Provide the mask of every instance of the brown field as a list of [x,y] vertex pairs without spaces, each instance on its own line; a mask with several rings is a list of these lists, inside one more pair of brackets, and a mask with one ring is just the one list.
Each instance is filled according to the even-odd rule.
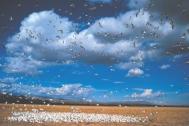
[[[74,106],[75,110],[73,110],[73,107],[67,105],[63,106],[53,106],[36,105],[10,104],[4,105],[6,104],[0,104],[0,126],[189,126],[189,108],[169,107],[125,107],[95,106]],[[23,111],[30,111],[33,109],[39,109],[43,111],[52,112],[78,112],[106,114],[110,114],[129,115],[134,115],[143,117],[147,116],[149,117],[149,121],[144,123],[94,123],[40,123],[42,124],[36,123],[12,122],[7,120],[7,117],[11,116],[11,112],[16,111],[16,112]]]

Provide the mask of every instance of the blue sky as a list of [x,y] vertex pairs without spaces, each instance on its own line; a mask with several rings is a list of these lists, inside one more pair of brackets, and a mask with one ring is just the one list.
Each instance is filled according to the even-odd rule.
[[[1,11],[1,24],[10,28],[0,36],[1,43],[0,54],[1,58],[0,63],[0,93],[10,93],[14,95],[40,96],[44,97],[69,99],[78,100],[101,101],[105,102],[112,101],[147,101],[160,104],[189,105],[189,84],[188,80],[189,70],[188,63],[189,43],[189,27],[187,15],[187,10],[184,14],[178,13],[180,8],[172,9],[180,3],[174,2],[170,4],[171,1],[161,2],[155,2],[153,7],[149,7],[152,3],[148,0],[120,0],[116,1],[112,0],[92,0],[76,2],[57,1],[52,6],[49,1],[29,4],[29,2],[18,3],[14,3],[14,9],[18,9],[18,13],[14,13],[5,9]],[[184,11],[187,1],[181,4]],[[3,3],[6,7],[9,3]],[[39,8],[35,9],[36,5]]]

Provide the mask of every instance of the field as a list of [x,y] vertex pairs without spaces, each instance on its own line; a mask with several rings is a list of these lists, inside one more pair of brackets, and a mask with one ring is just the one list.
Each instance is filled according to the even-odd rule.
[[[122,106],[124,107],[96,106],[70,106],[66,105],[62,106],[54,105],[35,105],[13,104],[0,104],[0,126],[53,126],[86,126],[139,126],[189,126],[189,108],[169,107],[130,107]],[[74,122],[73,120],[70,122],[65,122],[67,121],[62,122],[58,121],[59,122],[48,121],[50,120],[39,122],[30,122],[27,120],[23,121],[13,120],[18,118],[15,116],[17,118],[10,118],[14,116],[13,112],[19,113],[20,111],[23,115],[23,112],[26,112],[30,114],[34,114],[36,116],[41,113],[46,113],[50,114],[52,113],[57,114],[57,113],[61,114],[68,113],[75,113],[77,114],[82,113],[89,114],[93,113],[99,114],[100,117],[102,114],[111,115],[116,115],[116,117],[120,115],[127,116],[135,119],[135,117],[138,118],[144,119],[144,120],[137,122],[113,122],[103,122],[99,121],[95,122]],[[48,116],[48,118],[52,118],[50,117]]]

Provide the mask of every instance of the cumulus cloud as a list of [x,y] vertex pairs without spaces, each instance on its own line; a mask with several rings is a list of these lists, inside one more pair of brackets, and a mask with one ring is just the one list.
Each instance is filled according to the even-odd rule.
[[133,9],[135,9],[147,7],[147,6],[150,2],[150,0],[129,0],[128,6]]
[[21,95],[32,96],[43,96],[48,97],[65,98],[79,98],[86,97],[91,94],[94,90],[92,87],[88,86],[83,86],[83,85],[79,83],[73,84],[65,84],[60,87],[45,87],[38,85],[31,85],[19,84],[15,82],[10,83],[4,82],[0,82],[0,92],[7,93],[12,93]]
[[4,78],[0,78],[0,83],[14,83],[17,79],[18,81],[18,78],[10,77],[6,77]]
[[68,85],[64,85],[61,87],[56,89],[57,92],[64,95],[69,95],[67,94],[74,95],[85,95],[90,93],[93,89],[90,87],[84,87],[80,84],[70,84]]
[[89,2],[100,3],[109,3],[113,1],[111,0],[88,0]]
[[19,56],[17,57],[8,57],[7,60],[8,65],[5,69],[8,73],[12,73],[17,72],[31,74],[35,74],[39,72],[41,72],[37,69],[40,65],[41,66],[46,64],[41,61],[30,58],[26,58]]
[[130,69],[128,72],[127,76],[130,77],[140,76],[144,74],[144,71],[138,68],[132,68],[134,69]]
[[[58,15],[52,11],[44,11],[36,13],[32,13],[21,22],[20,31],[8,39],[6,46],[7,51],[9,55],[6,59],[7,63],[4,68],[8,72],[15,72],[33,74],[40,72],[38,68],[44,67],[49,65],[73,63],[78,61],[90,64],[106,64],[115,65],[120,68],[128,70],[131,69],[129,73],[135,73],[137,68],[142,68],[145,59],[154,57],[159,53],[160,49],[154,47],[153,43],[158,43],[155,45],[161,45],[164,43],[164,39],[176,32],[172,30],[170,22],[166,21],[162,24],[150,17],[150,13],[142,9],[139,11],[137,10],[129,11],[116,17],[104,17],[96,21],[87,28],[81,31],[78,31],[77,24],[64,17]],[[137,72],[143,74],[142,70]]]
[[165,16],[168,16],[168,18],[173,18],[178,23],[188,24],[189,20],[188,15],[189,17],[189,10],[187,4],[188,6],[189,2],[188,0],[181,0],[183,1],[177,0],[159,0],[152,0],[154,1],[148,0],[130,0],[129,5],[129,7],[134,8],[145,8],[152,12],[156,13],[160,13]]
[[115,81],[111,83],[118,84],[123,84],[125,82],[121,81]]
[[150,98],[159,97],[165,94],[159,91],[155,92],[151,89],[142,89],[144,90],[140,93],[134,93],[130,96],[133,98]]
[[[145,10],[150,12],[150,14],[154,19],[158,20],[162,23],[164,23],[164,21],[168,21],[172,26],[174,32],[173,32],[163,39],[165,45],[164,46],[166,54],[171,54],[175,55],[179,54],[188,53],[189,51],[187,47],[188,47],[189,38],[189,34],[188,29],[189,29],[188,25],[189,19],[189,10],[187,4],[188,6],[189,2],[188,0],[181,0],[183,1],[177,0],[153,0],[129,0],[129,2],[128,6],[132,9],[140,10],[141,9],[145,9]],[[175,47],[179,42],[183,43],[182,46]],[[170,47],[169,46],[170,44],[174,46]],[[183,49],[184,47],[184,51]]]
[[160,69],[165,70],[169,68],[171,66],[168,64],[164,64],[160,66]]

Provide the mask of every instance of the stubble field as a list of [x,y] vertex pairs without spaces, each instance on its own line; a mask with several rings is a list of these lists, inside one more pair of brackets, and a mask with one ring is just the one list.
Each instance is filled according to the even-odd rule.
[[0,126],[58,126],[189,126],[189,108],[180,107],[128,107],[122,106],[124,107],[110,106],[75,106],[65,105],[61,106],[55,105],[35,105],[13,104],[0,104]]

